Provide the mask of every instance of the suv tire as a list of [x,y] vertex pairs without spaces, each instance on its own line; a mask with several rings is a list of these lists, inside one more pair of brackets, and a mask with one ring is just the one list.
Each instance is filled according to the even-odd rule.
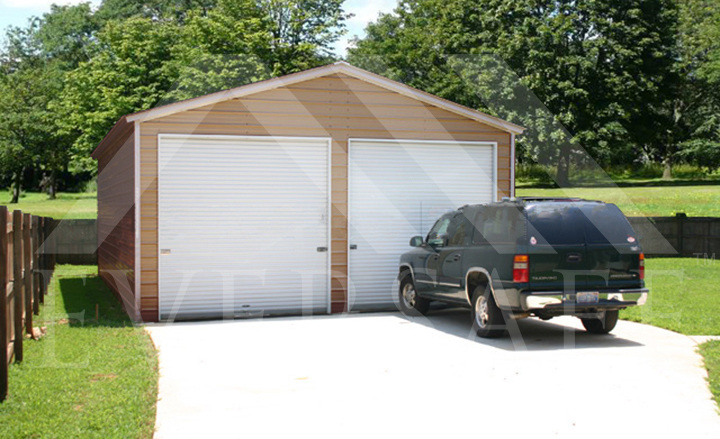
[[495,338],[504,335],[506,331],[505,317],[502,311],[497,305],[489,285],[481,285],[475,288],[472,301],[472,314],[473,328],[476,332],[478,336],[485,338]]
[[402,313],[409,316],[417,316],[426,314],[430,306],[430,301],[419,296],[416,289],[410,271],[404,271],[400,274],[399,293],[399,306]]
[[594,334],[607,334],[613,330],[619,318],[619,310],[607,310],[603,319],[590,318],[581,318],[581,321],[587,332]]

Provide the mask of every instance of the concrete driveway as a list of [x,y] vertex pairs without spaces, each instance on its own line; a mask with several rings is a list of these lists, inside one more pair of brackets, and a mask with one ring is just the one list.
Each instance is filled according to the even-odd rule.
[[444,310],[424,318],[408,319],[398,314],[371,314],[157,325],[147,327],[160,353],[160,388],[156,429],[156,438],[398,437],[560,437],[571,438],[646,437],[654,438],[701,437],[720,438],[720,420],[706,384],[702,361],[691,338],[649,326],[620,321],[612,336],[591,336],[580,329],[579,320],[568,317],[546,322],[530,319],[517,322],[520,337],[491,340],[479,339],[471,334],[468,311]]

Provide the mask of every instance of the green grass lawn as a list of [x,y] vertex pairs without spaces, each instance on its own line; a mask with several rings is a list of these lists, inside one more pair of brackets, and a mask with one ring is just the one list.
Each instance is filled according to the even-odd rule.
[[626,216],[672,216],[679,212],[683,212],[690,216],[720,216],[720,185],[697,185],[693,186],[672,186],[650,187],[641,186],[613,188],[605,187],[589,188],[585,187],[561,189],[525,188],[517,187],[516,196],[571,197],[576,197],[615,203],[621,209]]
[[[689,258],[652,258],[646,260],[646,284],[650,290],[647,303],[643,306],[627,309],[619,312],[622,319],[654,325],[688,335],[720,335],[720,295],[717,290],[720,283],[720,261]],[[718,405],[720,405],[720,342],[709,342],[700,346],[699,350],[703,357],[708,371],[710,388]]]
[[[616,203],[627,216],[671,216],[681,211],[690,216],[720,216],[720,184],[713,185],[665,186],[652,187],[644,186],[636,186],[616,188],[602,187],[593,188],[585,187],[557,189],[518,187],[516,196],[577,197]],[[73,193],[61,193],[56,200],[48,200],[46,194],[36,193],[25,193],[18,204],[8,204],[11,196],[6,192],[0,198],[0,204],[6,204],[10,210],[18,209],[28,213],[60,219],[74,219],[97,218],[97,201],[95,192],[79,194]]]
[[720,406],[720,341],[711,341],[700,345],[700,352],[703,356],[706,367],[708,371],[708,379],[711,391],[716,401]]
[[623,310],[620,314],[623,319],[654,325],[688,335],[720,335],[720,295],[717,288],[720,283],[720,260],[715,261],[691,258],[648,258],[646,262],[646,284],[650,290],[647,303],[643,306]]
[[[58,266],[39,318],[35,319],[35,326],[47,326],[48,334],[39,341],[26,340],[24,363],[11,365],[10,371],[8,399],[0,405],[0,438],[150,438],[153,434],[157,393],[158,369],[156,353],[149,337],[142,328],[134,327],[113,295],[97,277],[97,266]],[[95,321],[95,304],[99,304],[99,320]]]
[[11,197],[7,191],[0,194],[0,205],[6,205],[9,210],[21,210],[26,213],[30,213],[35,215],[51,217],[57,219],[91,219],[97,217],[97,197],[95,192],[87,193],[59,193],[56,200],[49,200],[47,194],[30,192],[23,193],[18,204],[9,204]]

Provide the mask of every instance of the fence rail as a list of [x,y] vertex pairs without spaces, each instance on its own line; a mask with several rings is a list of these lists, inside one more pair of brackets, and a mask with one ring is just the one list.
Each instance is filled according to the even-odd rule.
[[33,315],[39,314],[39,304],[43,303],[49,281],[55,267],[55,239],[52,232],[57,223],[51,218],[34,216],[17,210],[9,212],[6,206],[0,206],[0,402],[4,401],[8,392],[8,368],[11,361],[21,362],[23,358],[23,342],[26,334],[33,335]]

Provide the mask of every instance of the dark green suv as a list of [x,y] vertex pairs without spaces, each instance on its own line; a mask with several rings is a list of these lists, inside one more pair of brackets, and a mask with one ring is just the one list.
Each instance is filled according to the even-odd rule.
[[483,205],[469,205],[445,214],[437,220],[425,239],[419,236],[411,238],[410,245],[415,248],[401,256],[399,272],[399,307],[407,314],[427,313],[431,300],[469,307],[472,311],[473,325],[480,337],[496,337],[505,333],[507,320],[536,316],[544,320],[561,315],[578,316],[588,332],[600,334],[611,332],[617,322],[619,310],[644,303],[648,292],[644,284],[644,257],[636,235],[626,218],[614,204],[576,199],[521,198]]

